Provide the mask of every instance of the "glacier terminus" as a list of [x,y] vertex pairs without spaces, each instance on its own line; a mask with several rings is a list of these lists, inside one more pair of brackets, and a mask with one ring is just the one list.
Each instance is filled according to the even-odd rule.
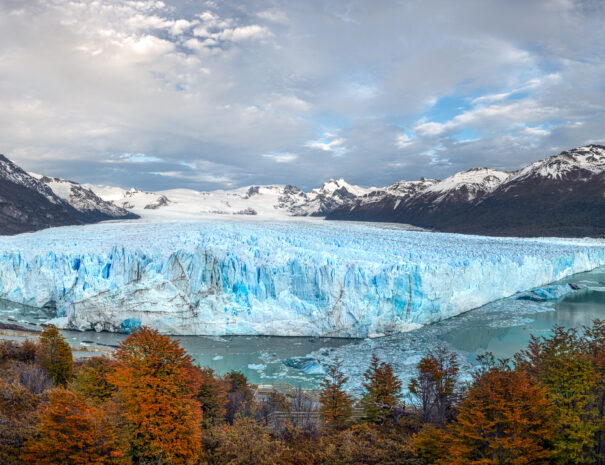
[[605,241],[593,239],[527,239],[482,237],[408,230],[396,225],[337,222],[314,220],[260,221],[237,219],[209,219],[183,223],[112,222],[86,226],[69,226],[0,238],[0,299],[39,308],[57,309],[53,323],[68,329],[127,332],[140,325],[152,326],[165,333],[184,335],[269,335],[292,336],[373,337],[408,331],[461,313],[502,298],[556,281],[570,275],[605,265]]

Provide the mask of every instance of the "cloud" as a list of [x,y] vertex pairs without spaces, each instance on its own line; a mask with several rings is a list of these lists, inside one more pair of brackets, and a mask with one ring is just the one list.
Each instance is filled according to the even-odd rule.
[[515,101],[506,101],[504,97],[494,103],[485,106],[481,103],[488,101],[493,102],[494,98],[482,99],[477,99],[473,101],[476,105],[470,109],[462,112],[451,119],[444,122],[429,121],[425,118],[420,119],[413,127],[414,131],[421,136],[434,137],[471,127],[482,130],[503,132],[515,127],[526,130],[526,124],[532,124],[554,120],[560,115],[560,110],[553,106],[546,106],[531,97]]
[[240,41],[254,39],[262,39],[273,35],[268,28],[254,24],[246,26],[228,29],[225,29],[216,36],[223,40],[234,41]]
[[226,2],[87,0],[5,0],[0,3],[0,151],[32,171],[93,183],[131,185],[149,190],[178,187],[201,189],[267,183],[288,183],[311,189],[330,177],[341,177],[360,185],[385,185],[404,178],[442,177],[478,165],[511,170],[560,150],[603,138],[605,56],[603,52],[605,8],[601,3],[576,0],[527,2],[420,0],[403,1],[386,0],[369,9],[365,3],[342,0],[304,3],[258,0],[237,4]]
[[295,161],[298,159],[298,155],[293,153],[285,152],[287,153],[269,153],[261,155],[265,158],[270,159],[278,163],[290,163]]
[[207,40],[235,42],[249,40],[258,40],[274,36],[268,27],[255,24],[232,26],[237,22],[231,18],[222,18],[216,14],[210,11],[206,11],[198,15],[203,24],[193,30],[193,35],[204,38]]
[[404,148],[409,146],[414,143],[414,137],[408,134],[400,134],[398,135],[397,135],[395,143],[398,148]]
[[526,133],[531,136],[536,136],[541,137],[548,136],[551,132],[550,130],[542,128],[543,127],[529,127],[529,126],[524,128],[525,133]]
[[348,149],[344,145],[345,139],[338,137],[335,133],[329,132],[325,132],[322,137],[316,140],[312,140],[307,142],[304,146],[309,148],[332,153],[335,155],[340,155],[344,154]]
[[257,13],[258,17],[265,20],[277,23],[287,23],[288,19],[287,14],[282,10],[275,8],[264,10]]
[[142,153],[126,153],[119,156],[119,159],[125,161],[133,163],[147,163],[162,162],[163,160],[157,156],[149,155]]

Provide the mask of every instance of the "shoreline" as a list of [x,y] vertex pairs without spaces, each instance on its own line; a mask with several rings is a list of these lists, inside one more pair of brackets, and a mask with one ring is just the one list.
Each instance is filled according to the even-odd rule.
[[[4,323],[0,323],[0,340],[12,341],[13,342],[22,343],[27,340],[32,340],[37,341],[42,331],[27,328],[16,325]],[[71,348],[74,359],[83,359],[98,356],[105,356],[112,357],[114,350],[113,348],[96,345],[73,344],[68,342]]]

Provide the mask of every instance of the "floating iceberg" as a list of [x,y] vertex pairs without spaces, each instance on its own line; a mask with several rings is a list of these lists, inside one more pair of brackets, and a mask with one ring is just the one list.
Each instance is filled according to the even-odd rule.
[[539,302],[554,301],[559,300],[577,291],[586,288],[575,284],[561,284],[557,285],[553,285],[534,289],[518,297],[519,300],[529,300]]
[[300,357],[296,358],[289,358],[282,361],[285,366],[293,368],[301,371],[307,374],[315,374],[324,375],[325,371],[318,360],[312,357]]
[[143,324],[170,334],[319,336],[370,337],[403,332],[444,319],[491,302],[605,264],[605,242],[597,240],[492,238],[411,231],[389,225],[316,221],[263,222],[251,220],[210,220],[193,223],[170,223],[148,224],[137,222],[108,223],[86,226],[57,228],[0,239],[0,298],[40,308],[57,308],[55,323],[65,328],[127,332]]

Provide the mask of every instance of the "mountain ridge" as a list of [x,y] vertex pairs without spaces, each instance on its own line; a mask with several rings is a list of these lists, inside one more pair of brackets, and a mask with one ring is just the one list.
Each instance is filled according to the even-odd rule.
[[95,186],[26,172],[5,157],[0,155],[0,234],[14,234],[55,226],[92,223],[110,219],[133,219],[141,217],[153,220],[193,219],[209,215],[247,215],[261,218],[312,217],[341,220],[403,223],[435,231],[502,236],[605,236],[605,146],[590,144],[565,151],[532,163],[518,170],[509,172],[485,167],[467,169],[440,180],[422,178],[416,181],[402,180],[381,188],[365,188],[347,183],[343,178],[328,180],[319,187],[306,192],[293,185],[252,185],[229,190],[201,191],[182,189],[153,192],[109,186]]
[[605,146],[589,144],[542,159],[516,171],[507,172],[485,169],[474,169],[475,173],[485,170],[483,178],[476,175],[474,181],[452,182],[452,179],[473,170],[457,173],[402,200],[385,190],[374,194],[374,201],[370,204],[361,199],[336,209],[326,216],[329,220],[398,222],[438,231],[501,236],[543,236],[548,235],[605,237]]
[[[106,203],[91,192],[81,188],[77,183],[41,176],[39,178],[28,173],[3,155],[0,155],[0,234],[17,234],[51,227],[93,223],[108,219],[138,218],[132,212],[114,210],[115,206]],[[75,199],[63,198],[55,193],[49,184],[70,183],[79,191]],[[88,198],[88,203],[85,208],[82,202]],[[61,193],[65,194],[65,189],[61,189]],[[94,202],[99,202],[96,208]]]

